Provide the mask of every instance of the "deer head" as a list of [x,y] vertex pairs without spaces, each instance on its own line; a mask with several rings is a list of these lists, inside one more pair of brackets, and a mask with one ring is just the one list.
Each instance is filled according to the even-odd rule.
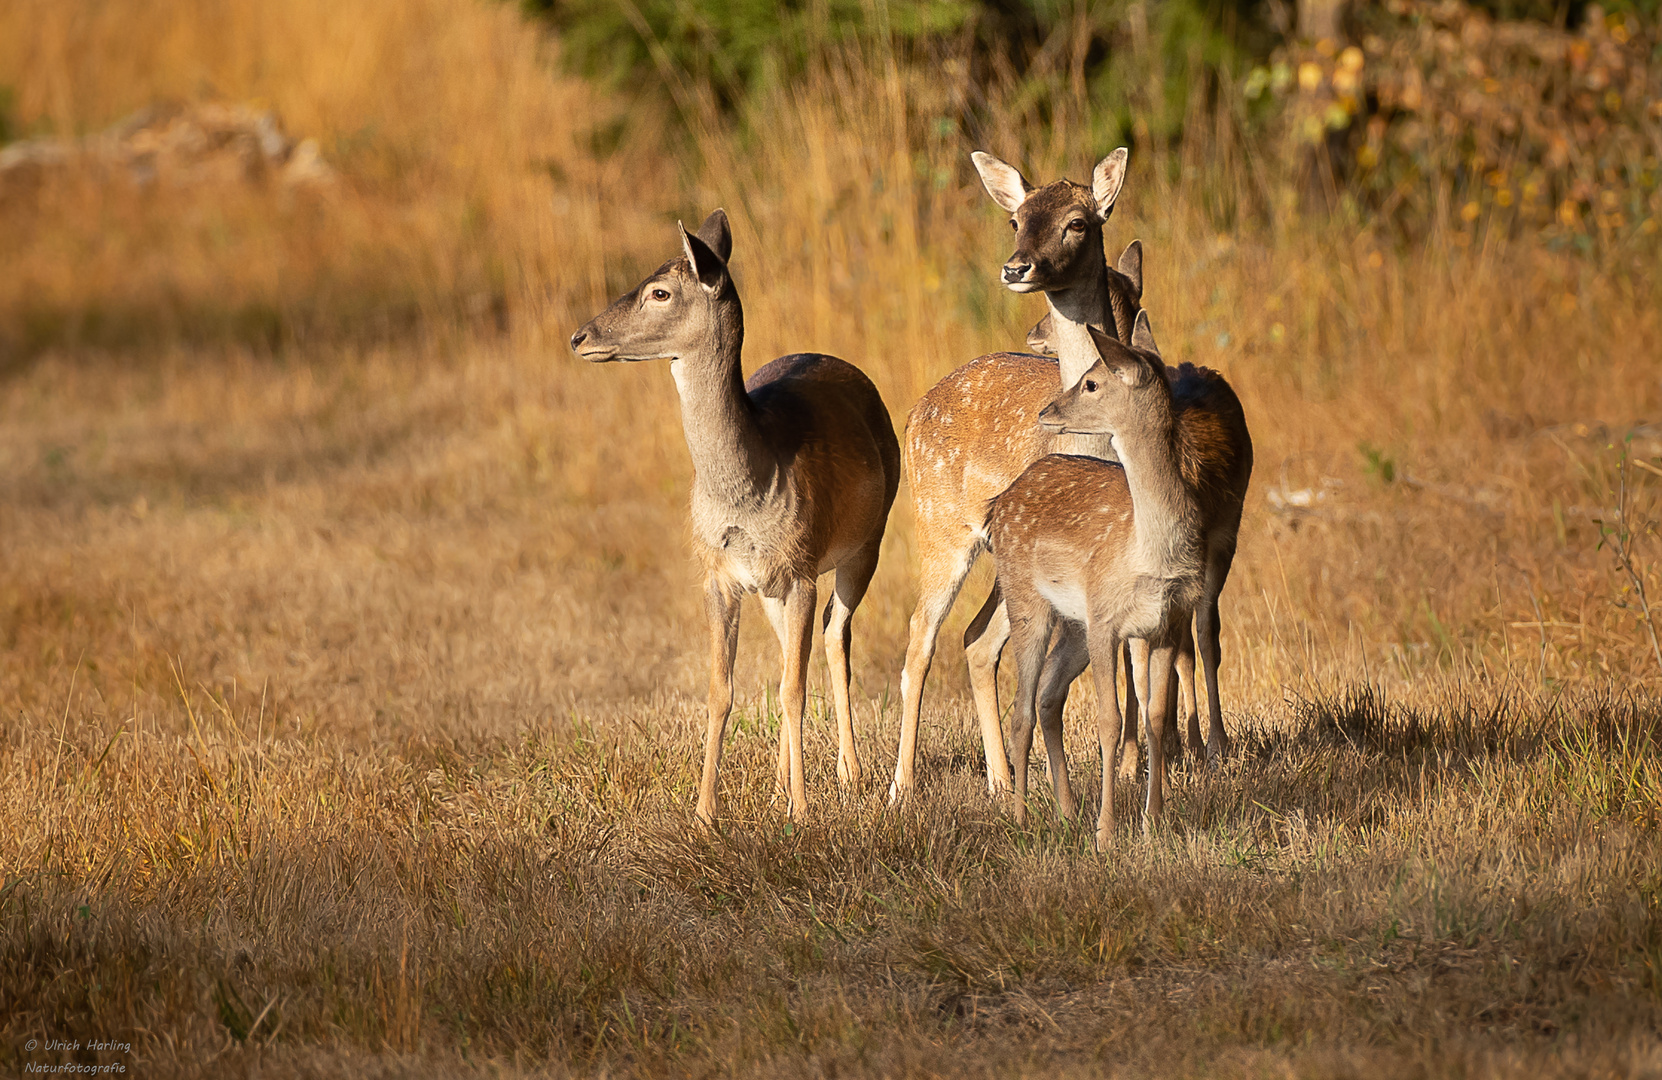
[[1001,279],[1007,288],[1018,293],[1067,289],[1098,273],[1102,256],[1102,227],[1110,215],[1124,180],[1128,150],[1122,146],[1096,164],[1090,188],[1063,179],[1035,190],[1015,168],[988,154],[977,151],[971,157],[992,200],[1012,215],[1011,223],[1016,235],[1016,250],[1001,269]]
[[[1143,291],[1143,250],[1140,240],[1134,239],[1125,249],[1110,276],[1119,278],[1119,286],[1134,308],[1139,307]],[[1048,312],[1028,332],[1026,342],[1029,349],[1041,355],[1057,355],[1052,315]]]
[[[1112,434],[1118,437],[1125,429],[1163,420],[1169,422],[1171,416],[1170,389],[1145,310],[1138,312],[1132,344],[1128,346],[1093,326],[1087,327],[1098,358],[1077,383],[1058,397],[1040,413],[1039,423],[1049,431],[1068,434]],[[1158,398],[1164,399],[1164,409],[1150,406]]]
[[737,328],[742,334],[742,320],[728,267],[733,242],[726,212],[716,208],[693,235],[678,223],[682,254],[664,263],[642,282],[580,328],[570,339],[572,349],[582,358],[595,362],[671,359],[702,351],[734,329],[734,319],[740,320]]

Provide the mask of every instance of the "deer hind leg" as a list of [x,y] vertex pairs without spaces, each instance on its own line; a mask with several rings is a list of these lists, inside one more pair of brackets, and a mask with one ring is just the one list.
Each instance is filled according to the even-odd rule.
[[1142,769],[1143,757],[1139,736],[1140,699],[1144,692],[1136,682],[1138,673],[1146,671],[1147,643],[1138,639],[1126,639],[1122,645],[1123,654],[1117,658],[1123,668],[1125,688],[1124,697],[1123,730],[1119,774],[1121,778],[1136,781]]
[[839,739],[838,781],[847,792],[856,789],[863,777],[855,740],[850,692],[851,671],[850,654],[852,634],[852,616],[866,592],[877,563],[878,543],[874,543],[854,557],[836,568],[834,587],[823,613],[824,642]]
[[1168,714],[1168,700],[1172,690],[1175,644],[1169,637],[1152,646],[1147,653],[1145,678],[1147,688],[1143,703],[1145,715],[1149,717],[1148,745],[1149,749],[1148,784],[1144,818],[1144,833],[1148,834],[1163,815],[1165,768],[1165,732]]
[[1204,597],[1196,612],[1197,646],[1206,682],[1210,723],[1206,752],[1209,764],[1217,764],[1227,757],[1230,747],[1223,723],[1218,681],[1221,662],[1221,625],[1219,613],[1219,599],[1231,569],[1234,552],[1233,540],[1229,544],[1217,546],[1209,553]]
[[[1128,639],[1123,649],[1127,675],[1125,739],[1125,762],[1121,776],[1134,776],[1148,750],[1137,746],[1136,718],[1140,714],[1146,717],[1151,706],[1148,689],[1150,645],[1142,639]],[[1172,694],[1166,698],[1164,723],[1161,727],[1164,755],[1168,760],[1178,760],[1181,756],[1178,695]],[[1143,734],[1150,739],[1154,727],[1151,722],[1145,722],[1147,729]]]
[[1179,710],[1180,694],[1180,683],[1177,671],[1176,648],[1174,643],[1172,667],[1169,678],[1172,689],[1165,697],[1166,711],[1162,737],[1164,741],[1163,750],[1164,757],[1167,762],[1180,762],[1182,758],[1181,731]]
[[1040,600],[1029,605],[1030,611],[1011,611],[1012,638],[1017,669],[1017,687],[1012,722],[1010,754],[1013,766],[1013,800],[1016,823],[1025,826],[1027,814],[1027,776],[1036,718],[1035,711],[1038,685],[1044,665],[1052,618],[1047,604]]
[[786,792],[790,816],[798,821],[806,816],[806,794],[803,761],[803,718],[806,694],[806,675],[812,642],[812,620],[816,596],[814,580],[810,578],[794,581],[782,599],[763,598],[763,605],[779,639],[783,656],[783,670],[780,687],[780,698],[783,716],[781,726],[782,785]]
[[997,673],[1000,656],[1010,635],[1009,615],[996,582],[986,601],[965,632],[964,641],[973,696],[982,736],[989,794],[997,796],[1010,790],[1010,766],[1005,751],[998,702]]
[[733,704],[732,676],[738,640],[741,593],[713,579],[706,584],[706,612],[710,635],[710,678],[708,694],[708,722],[705,746],[705,757],[696,815],[707,824],[713,823],[719,808],[717,784],[726,724]]
[[[1114,805],[1115,785],[1120,755],[1120,741],[1124,736],[1125,724],[1120,712],[1116,670],[1122,646],[1111,634],[1100,632],[1088,636],[1097,694],[1098,729],[1102,770],[1101,797],[1095,839],[1096,850],[1105,851],[1111,846],[1114,829]],[[1134,676],[1129,666],[1126,673],[1128,686]]]
[[1070,785],[1063,743],[1063,711],[1071,685],[1090,662],[1091,658],[1084,629],[1076,624],[1058,622],[1040,681],[1037,704],[1041,727],[1045,738],[1048,765],[1056,797],[1063,816],[1071,820],[1077,815],[1077,802]]
[[[1218,680],[1221,654],[1219,617],[1216,596],[1209,596],[1197,611],[1196,624],[1198,635],[1198,647],[1204,671],[1210,718],[1209,732],[1205,752],[1208,764],[1215,765],[1228,757],[1230,745],[1223,725]],[[1198,740],[1198,722],[1194,733]]]
[[[782,676],[779,692],[779,702],[781,713],[778,743],[774,798],[789,801],[791,748],[788,726],[784,719],[786,687]],[[760,603],[782,649],[782,669],[788,662],[788,634],[785,623],[785,605],[783,600],[761,596]]]
[[935,550],[923,552],[921,595],[910,622],[910,636],[902,680],[902,717],[896,768],[890,791],[891,803],[908,794],[913,789],[923,687],[930,668],[939,631],[979,551],[971,534],[964,529],[960,548],[950,551]]
[[[1152,757],[1152,747],[1146,745],[1140,751],[1136,744],[1136,717],[1140,714],[1145,717],[1145,741],[1154,737],[1155,726],[1150,711],[1152,707],[1149,688],[1151,646],[1146,640],[1133,638],[1126,641],[1124,654],[1127,676],[1124,766],[1121,773],[1122,777],[1134,777],[1145,756]],[[1160,726],[1164,759],[1180,760],[1182,749],[1179,736],[1178,695],[1170,694],[1165,697],[1163,722]],[[1174,673],[1167,671],[1168,678]]]
[[1182,749],[1175,738],[1180,724],[1186,733],[1188,755],[1199,763],[1204,757],[1197,699],[1195,656],[1195,638],[1191,628],[1194,619],[1185,616],[1180,622],[1175,643],[1177,693],[1172,696],[1176,712],[1169,715],[1170,723],[1167,753],[1174,760],[1183,760]]

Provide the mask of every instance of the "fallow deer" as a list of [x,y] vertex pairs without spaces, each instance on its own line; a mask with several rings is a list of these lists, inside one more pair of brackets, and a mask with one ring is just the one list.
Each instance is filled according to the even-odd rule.
[[[1096,356],[1081,380],[1040,413],[1039,423],[1056,433],[1111,434],[1120,463],[1079,456],[1050,455],[1035,462],[991,505],[986,525],[1008,614],[1019,679],[1012,726],[1016,819],[1025,824],[1028,756],[1036,719],[1036,699],[1048,644],[1057,623],[1071,624],[1083,632],[1096,679],[1103,790],[1095,835],[1099,851],[1112,841],[1114,788],[1122,727],[1115,676],[1121,648],[1131,638],[1150,644],[1146,683],[1134,678],[1149,727],[1149,762],[1145,830],[1162,816],[1166,704],[1177,636],[1204,595],[1206,552],[1197,476],[1184,466],[1172,390],[1144,314],[1139,312],[1130,347],[1093,327],[1056,326],[1062,360]],[[1059,802],[1069,802],[1060,733],[1046,725],[1046,749]]]
[[[921,569],[920,598],[910,622],[910,637],[902,678],[902,722],[891,798],[902,797],[913,787],[922,695],[940,629],[977,557],[986,547],[986,505],[1034,460],[1056,450],[1102,456],[1112,453],[1105,437],[1061,438],[1040,429],[1034,419],[1058,391],[1074,384],[1084,370],[1038,356],[1003,351],[982,356],[946,375],[912,407],[905,431],[905,466],[913,494]],[[1011,215],[1017,249],[1002,269],[1002,281],[1015,292],[1044,291],[1053,319],[1075,325],[1110,324],[1128,336],[1140,303],[1140,281],[1104,265],[1101,228],[1110,215],[1123,183],[1128,152],[1121,147],[1096,164],[1089,188],[1064,179],[1035,190],[1016,169],[985,153],[971,155],[987,190]],[[996,704],[984,709],[978,694],[978,712],[991,792],[1007,790],[1010,775]],[[1140,245],[1127,250],[1127,266],[1140,263]]]
[[817,576],[835,569],[835,584],[823,616],[825,644],[839,732],[838,777],[845,786],[857,785],[861,776],[849,697],[851,618],[869,586],[900,477],[900,450],[887,409],[873,383],[856,367],[836,357],[804,353],[779,357],[744,380],[741,368],[743,312],[728,266],[732,242],[726,214],[718,208],[692,236],[679,226],[682,251],[571,336],[577,355],[594,362],[668,359],[681,404],[684,433],[695,471],[690,502],[694,545],[706,571],[706,605],[711,647],[707,741],[696,814],[708,824],[718,812],[717,781],[725,728],[734,701],[732,680],[742,595],[757,592],[783,651],[778,781],[794,818],[806,813],[801,735]]
[[[1194,672],[1197,637],[1208,697],[1209,729],[1204,746],[1207,759],[1215,762],[1228,755],[1228,738],[1223,725],[1218,679],[1221,660],[1219,599],[1231,569],[1253,462],[1252,442],[1240,401],[1226,379],[1215,370],[1186,363],[1167,370],[1181,434],[1178,451],[1186,456],[1185,468],[1197,477],[1206,542],[1206,592],[1195,612],[1193,637],[1186,630],[1178,635],[1177,666],[1180,708],[1186,720],[1190,754],[1199,755],[1202,747]],[[1047,664],[1046,685],[1066,685],[1081,672],[1087,660],[1081,644],[1071,649],[1073,671],[1059,650],[1054,673]],[[1028,344],[1038,352],[1056,355],[1054,322],[1048,313],[1028,334]],[[996,628],[971,650],[972,657],[994,651],[1001,646]],[[1134,742],[1136,735],[1134,697],[1127,695],[1127,742]],[[972,686],[996,685],[991,676],[975,677],[972,660]],[[1140,297],[1141,260],[1137,265]],[[1059,716],[1061,700],[1052,703]],[[989,706],[997,713],[996,696]]]

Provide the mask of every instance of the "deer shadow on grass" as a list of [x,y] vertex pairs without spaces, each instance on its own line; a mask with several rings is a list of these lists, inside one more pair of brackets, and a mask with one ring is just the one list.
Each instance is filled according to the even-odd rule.
[[1237,743],[1239,764],[1216,776],[1201,775],[1191,791],[1187,825],[1198,829],[1236,819],[1253,806],[1277,815],[1300,814],[1309,825],[1325,821],[1365,828],[1380,825],[1389,814],[1435,801],[1447,787],[1469,784],[1490,770],[1545,768],[1596,814],[1621,813],[1623,803],[1651,798],[1635,788],[1635,766],[1655,768],[1662,755],[1662,701],[1607,689],[1544,700],[1505,690],[1490,696],[1454,697],[1427,705],[1390,701],[1381,690],[1363,684],[1292,699],[1292,724],[1250,724],[1241,730]]
[[[1297,819],[1309,828],[1331,823],[1365,831],[1437,800],[1451,788],[1489,783],[1498,771],[1550,785],[1558,802],[1566,799],[1597,817],[1619,816],[1646,822],[1662,819],[1662,797],[1654,778],[1662,775],[1662,700],[1609,688],[1546,699],[1509,691],[1416,703],[1393,701],[1377,688],[1355,684],[1289,700],[1291,719],[1255,717],[1237,725],[1234,758],[1220,769],[1189,761],[1171,771],[1174,803],[1162,826],[1179,834],[1261,825],[1265,817]],[[1121,778],[1115,801],[1119,832],[1141,829],[1147,762],[1133,783]],[[1100,793],[1092,780],[1095,758],[1082,770],[1078,758],[1070,762],[1070,773],[1087,775],[1079,790],[1081,805],[1093,805]],[[1057,808],[1044,790],[1034,792],[1040,824],[1057,817]]]

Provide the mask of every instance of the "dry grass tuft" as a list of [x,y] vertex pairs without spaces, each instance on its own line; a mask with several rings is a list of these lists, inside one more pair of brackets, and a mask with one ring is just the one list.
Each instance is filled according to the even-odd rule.
[[[815,699],[807,739],[811,821],[793,829],[772,801],[775,649],[748,615],[719,834],[689,828],[702,724],[703,629],[682,526],[688,467],[668,378],[654,366],[583,367],[562,348],[565,332],[673,250],[673,219],[728,207],[754,365],[787,349],[828,348],[870,370],[896,415],[952,365],[1018,341],[1038,310],[995,285],[1006,232],[965,165],[966,140],[927,123],[941,93],[925,75],[837,56],[792,94],[765,104],[766,143],[710,127],[688,151],[549,67],[550,50],[506,5],[430,0],[420,4],[174,6],[13,5],[0,15],[0,73],[26,126],[90,132],[160,97],[269,103],[296,137],[317,137],[341,180],[313,205],[258,186],[197,195],[74,183],[40,191],[23,230],[7,205],[0,333],[10,350],[0,406],[0,1064],[120,1062],[139,1075],[1175,1074],[1570,1076],[1662,1070],[1662,724],[1652,652],[1600,530],[1625,467],[1637,573],[1662,597],[1658,456],[1660,309],[1647,268],[1500,237],[1402,251],[1342,224],[1216,229],[1206,192],[1136,159],[1110,242],[1148,244],[1147,302],[1168,357],[1222,367],[1245,400],[1260,463],[1224,612],[1226,718],[1242,752],[1221,772],[1178,775],[1166,830],[1101,857],[1041,799],[1028,831],[987,800],[961,660],[944,648],[927,702],[921,798],[891,811],[877,783],[844,802],[835,792],[833,727]],[[887,769],[914,569],[904,492],[873,590],[857,617],[856,698],[862,754]],[[1084,170],[1106,148],[1073,145],[1065,115],[1051,131],[988,130],[985,144],[1043,177]],[[225,329],[211,313],[283,304],[276,341]],[[1090,775],[1087,692],[1067,716],[1078,775]],[[131,1050],[25,1051],[29,1038],[129,1042]],[[135,319],[107,335],[61,329],[119,309]],[[503,327],[468,313],[477,288],[502,299]],[[391,289],[420,315],[382,334]]]

